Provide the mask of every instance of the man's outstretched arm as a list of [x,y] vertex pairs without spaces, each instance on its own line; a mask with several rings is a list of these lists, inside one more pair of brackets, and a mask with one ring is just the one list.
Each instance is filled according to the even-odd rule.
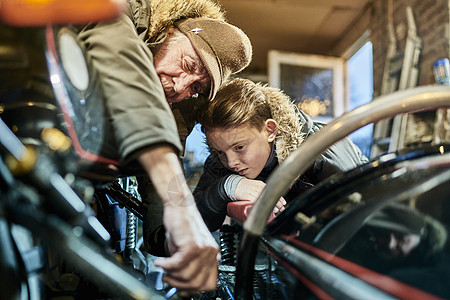
[[166,273],[164,280],[171,285],[185,291],[192,292],[215,289],[218,273],[219,247],[204,223],[196,207],[194,199],[188,187],[180,165],[178,157],[172,148],[168,146],[158,146],[140,154],[138,160],[147,172],[163,202],[164,210],[163,220],[167,236],[167,243],[171,257],[155,261],[157,265],[165,269]]

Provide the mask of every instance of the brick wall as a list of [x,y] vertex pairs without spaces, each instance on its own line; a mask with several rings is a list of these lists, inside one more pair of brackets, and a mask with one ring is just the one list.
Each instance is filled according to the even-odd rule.
[[449,21],[448,0],[374,0],[372,8],[371,37],[373,44],[373,64],[374,96],[379,95],[381,86],[383,70],[388,46],[388,12],[392,7],[392,18],[398,49],[405,49],[406,37],[408,29],[406,14],[406,7],[411,6],[413,13],[417,31],[417,35],[422,39],[423,45],[420,60],[420,69],[418,85],[434,84],[434,78],[432,70],[432,65],[434,61],[444,57],[449,57]]

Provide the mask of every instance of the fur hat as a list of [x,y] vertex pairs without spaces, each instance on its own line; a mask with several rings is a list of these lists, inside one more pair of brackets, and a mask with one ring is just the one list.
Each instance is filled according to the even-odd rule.
[[178,21],[174,24],[180,31],[188,37],[207,71],[211,79],[211,89],[208,98],[213,99],[218,89],[225,80],[232,74],[239,72],[249,65],[252,57],[252,48],[250,40],[242,30],[226,22],[214,19],[201,17],[202,18],[189,18]]

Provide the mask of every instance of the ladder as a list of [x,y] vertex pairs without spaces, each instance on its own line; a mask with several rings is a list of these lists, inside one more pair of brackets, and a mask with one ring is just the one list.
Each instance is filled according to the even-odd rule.
[[[419,60],[423,44],[421,38],[417,36],[417,32],[412,9],[408,5],[406,12],[408,27],[408,32],[405,46],[405,50],[401,52],[397,50],[396,41],[392,21],[388,22],[389,45],[387,53],[381,89],[381,94],[388,94],[398,90],[408,89],[417,85],[420,65]],[[372,158],[386,152],[393,152],[401,149],[404,145],[404,141],[408,118],[408,114],[402,114],[390,120],[382,120],[374,125],[373,143],[371,154]]]

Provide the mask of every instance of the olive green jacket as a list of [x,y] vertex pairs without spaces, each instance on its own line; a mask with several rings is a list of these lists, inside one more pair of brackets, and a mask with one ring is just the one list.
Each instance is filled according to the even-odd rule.
[[129,9],[116,20],[89,25],[83,28],[78,35],[84,44],[94,68],[100,75],[103,91],[107,118],[111,127],[105,135],[104,144],[101,155],[118,160],[121,164],[121,170],[128,174],[138,165],[134,162],[138,153],[152,147],[163,144],[169,145],[175,149],[179,154],[183,154],[185,141],[195,123],[194,108],[202,98],[194,98],[175,105],[172,111],[165,99],[163,90],[153,64],[153,55],[150,49],[165,40],[167,27],[183,17],[205,16],[223,18],[219,8],[204,1],[156,0],[151,2],[147,0],[129,0]]
[[[187,137],[195,125],[197,108],[208,99],[204,97],[187,99],[173,105],[172,110],[166,101],[163,90],[153,64],[153,50],[167,38],[167,29],[177,21],[184,18],[207,17],[224,20],[223,12],[214,1],[196,0],[192,1],[172,0],[129,0],[129,10],[115,21],[87,26],[80,31],[79,36],[84,43],[95,68],[101,73],[105,99],[105,104],[111,127],[111,132],[105,141],[102,155],[121,161],[120,173],[127,175],[141,174],[135,159],[139,153],[154,146],[162,144],[170,145],[182,156]],[[144,229],[144,240],[147,250],[156,255],[164,255],[164,243],[159,240],[165,238],[162,226],[162,205],[156,192],[147,176],[139,176],[139,192],[144,203],[145,212]]]
[[154,145],[163,144],[169,144],[180,153],[181,145],[178,137],[177,128],[158,77],[153,66],[153,56],[150,50],[138,36],[131,19],[125,15],[121,15],[117,20],[87,27],[80,32],[79,36],[84,43],[94,67],[100,74],[104,97],[106,113],[112,133],[106,133],[102,155],[118,160],[125,165],[131,160],[136,152]]

